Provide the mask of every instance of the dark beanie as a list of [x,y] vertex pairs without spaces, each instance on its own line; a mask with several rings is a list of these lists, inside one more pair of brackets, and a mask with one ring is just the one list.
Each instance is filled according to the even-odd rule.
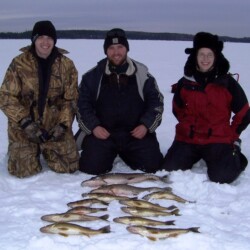
[[186,54],[192,54],[193,52],[197,53],[197,51],[201,48],[208,48],[214,51],[216,55],[220,54],[222,52],[223,48],[223,41],[220,41],[217,35],[214,35],[210,33],[204,32],[199,32],[194,36],[193,43],[193,48],[186,48],[185,51]]
[[104,43],[104,53],[106,54],[108,47],[115,44],[120,44],[124,45],[127,49],[128,52],[129,50],[129,46],[125,31],[119,28],[115,28],[107,32],[106,37]]
[[31,39],[32,43],[34,43],[38,37],[43,35],[51,37],[54,41],[54,44],[56,44],[57,40],[57,36],[55,27],[54,26],[51,21],[49,21],[45,20],[47,21],[42,21],[36,22],[33,28],[32,35],[31,34]]

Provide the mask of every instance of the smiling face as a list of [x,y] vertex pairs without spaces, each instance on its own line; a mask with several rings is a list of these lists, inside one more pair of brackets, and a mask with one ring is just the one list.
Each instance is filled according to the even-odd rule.
[[212,69],[214,65],[215,59],[215,55],[213,51],[211,49],[207,48],[201,48],[198,50],[197,57],[197,62],[199,71],[204,72],[206,72]]
[[127,49],[124,45],[120,44],[116,44],[108,47],[107,52],[107,56],[109,60],[112,64],[117,66],[121,65],[126,61],[127,53]]
[[54,41],[51,37],[43,35],[37,38],[35,42],[35,49],[38,56],[45,59],[50,55],[52,50],[54,46]]

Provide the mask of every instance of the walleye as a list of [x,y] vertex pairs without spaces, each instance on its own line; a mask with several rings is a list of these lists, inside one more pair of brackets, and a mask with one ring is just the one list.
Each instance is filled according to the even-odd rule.
[[126,213],[128,213],[134,216],[149,217],[166,216],[170,216],[174,215],[178,216],[179,214],[179,209],[176,209],[169,212],[165,211],[159,211],[146,208],[132,207],[121,207],[121,210]]
[[118,217],[113,219],[114,222],[130,225],[145,226],[158,226],[171,225],[175,225],[174,222],[174,220],[168,221],[161,221],[150,219],[145,218],[137,216],[126,216],[122,217]]
[[109,217],[109,215],[104,215],[99,217],[97,216],[92,216],[84,214],[64,213],[60,213],[62,214],[51,214],[42,216],[41,219],[45,221],[52,222],[64,222],[81,221],[90,221],[103,220],[107,220]]
[[97,199],[95,198],[90,199],[79,200],[72,202],[70,202],[66,205],[72,208],[82,206],[86,206],[86,207],[90,206],[94,204],[98,204],[107,206],[109,204],[105,202]]
[[101,193],[83,193],[82,196],[85,197],[94,198],[100,200],[104,202],[109,203],[112,201],[117,200],[125,200],[129,199],[127,197],[114,195]]
[[148,200],[153,199],[163,199],[174,200],[181,203],[195,203],[191,201],[188,201],[176,195],[171,192],[167,191],[156,191],[158,192],[154,192],[144,196],[142,199]]
[[92,193],[100,193],[116,195],[121,196],[136,196],[142,192],[148,192],[165,191],[169,191],[173,190],[169,187],[164,188],[154,187],[149,187],[145,188],[137,187],[125,184],[114,184],[110,185],[102,186],[98,188],[91,191],[89,192]]
[[120,204],[132,207],[136,207],[145,208],[151,209],[159,211],[166,210],[173,210],[177,208],[177,207],[173,205],[174,206],[164,207],[157,204],[154,204],[148,201],[135,199],[129,199],[127,200],[120,200],[119,202]]
[[83,227],[79,225],[71,223],[63,222],[58,222],[51,224],[41,228],[40,227],[40,231],[44,233],[59,234],[66,237],[66,236],[73,235],[84,235],[89,237],[93,235],[96,235],[104,233],[110,233],[110,226],[106,226],[96,230],[87,227]]
[[179,235],[184,234],[189,232],[200,233],[198,230],[200,228],[196,227],[193,227],[184,229],[178,228],[175,229],[175,228],[164,229],[151,227],[143,226],[128,226],[127,229],[129,232],[143,236],[147,237],[149,239],[154,241],[160,239],[165,239],[171,237],[175,237]]
[[168,175],[166,175],[162,177],[157,176],[153,174],[141,173],[107,173],[109,174],[105,174],[94,177],[81,183],[81,186],[92,187],[99,187],[103,185],[120,184],[128,184],[137,183],[145,181],[160,181],[166,183],[170,183],[168,179]]
[[96,213],[102,211],[107,211],[107,208],[93,208],[81,206],[77,207],[76,207],[68,210],[66,213],[72,213],[81,214],[85,214]]

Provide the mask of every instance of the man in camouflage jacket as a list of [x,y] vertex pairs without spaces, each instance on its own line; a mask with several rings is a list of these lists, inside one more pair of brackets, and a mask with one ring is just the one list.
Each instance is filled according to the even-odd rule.
[[33,44],[21,49],[22,53],[13,59],[7,71],[2,85],[0,91],[0,107],[8,118],[8,136],[9,140],[8,155],[8,169],[9,173],[20,178],[33,175],[41,171],[40,153],[42,154],[48,165],[54,171],[60,173],[69,173],[78,170],[78,153],[72,131],[72,125],[75,115],[78,92],[77,88],[78,82],[78,73],[72,61],[64,55],[67,51],[55,47],[57,37],[55,28],[50,21],[40,21],[35,24],[33,30],[31,39]]

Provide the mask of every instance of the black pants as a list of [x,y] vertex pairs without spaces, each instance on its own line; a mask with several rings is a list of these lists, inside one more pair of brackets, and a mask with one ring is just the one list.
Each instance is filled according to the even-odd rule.
[[222,183],[230,183],[234,181],[245,168],[244,164],[241,160],[241,154],[239,150],[235,149],[232,145],[228,144],[222,144],[220,143],[216,144],[200,145],[183,143],[183,142],[174,141],[172,145],[169,149],[164,159],[163,163],[162,168],[168,171],[181,170],[186,170],[191,169],[193,165],[201,159],[203,159],[206,163],[208,176],[211,181]]
[[83,141],[81,155],[79,163],[79,167],[80,171],[90,174],[97,175],[105,173],[111,171],[113,167],[113,162],[118,154],[124,162],[130,167],[135,170],[137,169],[141,170],[145,172],[152,173],[156,172],[160,167],[163,159],[155,133],[151,134],[147,134],[143,139],[137,139],[133,137],[128,133],[122,132],[117,133],[113,134],[106,140],[102,140],[98,139],[92,134],[85,137]]

